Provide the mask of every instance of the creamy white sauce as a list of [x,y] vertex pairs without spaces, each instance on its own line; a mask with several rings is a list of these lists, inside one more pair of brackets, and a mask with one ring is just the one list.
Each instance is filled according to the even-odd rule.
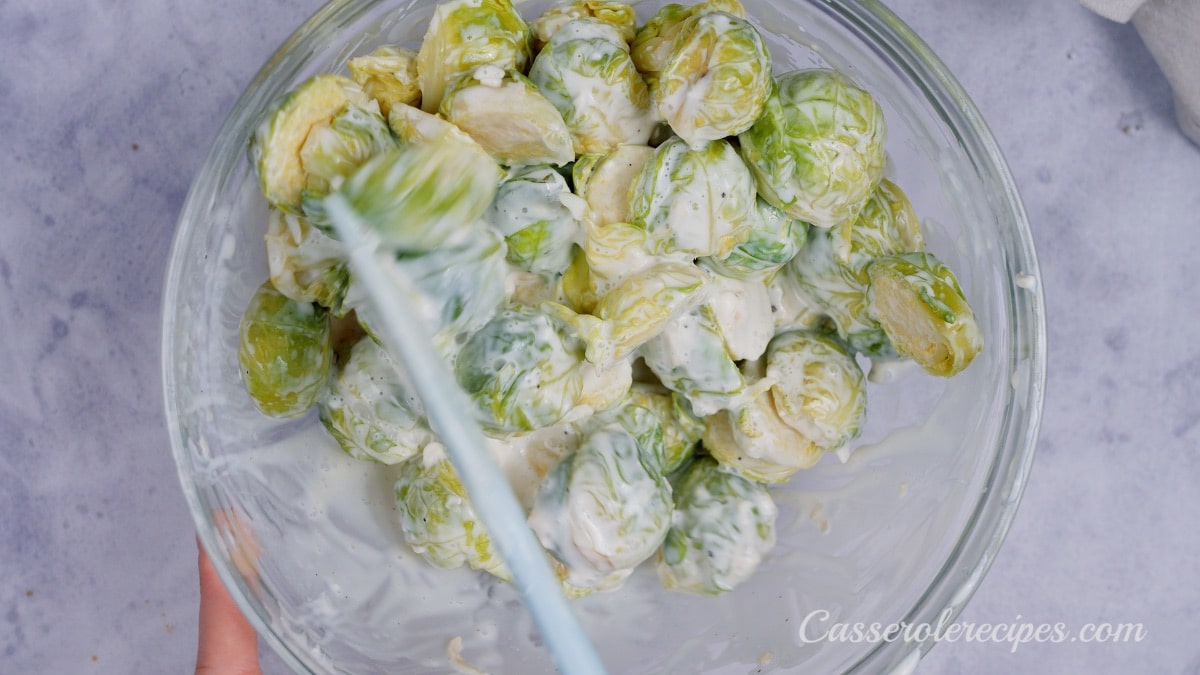
[[736,361],[758,359],[766,350],[768,344],[775,333],[774,316],[771,310],[771,298],[765,285],[759,280],[738,280],[714,273],[712,277],[714,289],[709,301],[730,357]]

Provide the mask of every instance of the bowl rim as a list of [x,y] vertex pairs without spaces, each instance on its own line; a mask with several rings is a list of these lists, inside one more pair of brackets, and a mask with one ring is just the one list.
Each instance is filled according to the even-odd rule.
[[[1028,220],[1014,180],[998,144],[974,103],[940,58],[909,26],[878,0],[796,0],[811,3],[853,22],[873,48],[882,51],[933,105],[979,173],[999,188],[992,210],[1011,216],[1007,253],[1009,326],[1012,336],[1007,357],[1012,364],[1028,363],[1028,373],[1008,387],[1000,451],[995,453],[974,508],[941,567],[901,621],[912,625],[953,623],[986,576],[1012,525],[1035,458],[1044,400],[1047,347],[1044,301],[1037,257]],[[187,467],[192,463],[181,433],[181,415],[176,398],[176,325],[180,308],[176,302],[181,285],[183,263],[209,183],[220,179],[204,171],[234,150],[243,151],[254,121],[250,115],[280,94],[267,86],[273,78],[284,83],[303,66],[308,54],[301,47],[330,26],[351,21],[379,2],[375,0],[331,0],[302,23],[272,54],[247,85],[219,127],[182,205],[169,257],[162,303],[161,369],[164,411],[176,472],[201,545],[208,552],[216,572],[240,610],[262,638],[295,672],[318,672],[309,654],[299,654],[270,628],[263,609],[232,563],[233,543],[202,515],[210,509]],[[937,641],[935,634],[923,640],[879,642],[844,672],[909,672]],[[1033,286],[1016,281],[1016,275],[1030,275]],[[1018,402],[1025,414],[1013,416],[1012,411]]]

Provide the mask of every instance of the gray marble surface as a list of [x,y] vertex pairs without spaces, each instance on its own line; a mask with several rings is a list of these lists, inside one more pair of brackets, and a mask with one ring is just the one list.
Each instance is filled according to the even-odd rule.
[[[243,86],[285,36],[320,2],[35,2],[9,0],[0,6],[0,340],[0,673],[187,673],[193,665],[196,630],[195,546],[167,446],[159,382],[159,310],[166,258],[179,208],[212,135]],[[1068,1],[892,0],[891,5],[941,55],[989,120],[1023,193],[1039,250],[1049,321],[1049,377],[1041,444],[1023,504],[1002,552],[961,619],[966,623],[1060,622],[1073,631],[1096,622],[1140,622],[1147,637],[1131,644],[1000,644],[958,642],[936,646],[919,668],[922,673],[1094,672],[1200,673],[1200,454],[1200,344],[1193,333],[1200,308],[1200,151],[1174,128],[1169,88],[1131,27],[1108,23]],[[265,654],[267,672],[283,672],[278,658]]]

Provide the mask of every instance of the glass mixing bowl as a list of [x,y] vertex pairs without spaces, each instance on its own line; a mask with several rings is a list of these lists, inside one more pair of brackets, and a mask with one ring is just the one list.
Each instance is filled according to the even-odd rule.
[[[907,191],[925,226],[927,247],[956,269],[985,336],[985,349],[968,369],[948,382],[908,368],[869,386],[868,423],[855,451],[843,462],[833,455],[772,492],[779,506],[778,545],[747,584],[716,598],[666,592],[646,565],[618,592],[597,594],[572,603],[608,667],[613,673],[878,672],[908,668],[934,643],[926,632],[879,643],[818,640],[835,622],[943,624],[957,616],[991,563],[1013,518],[1032,461],[1042,401],[1045,355],[1043,306],[1030,232],[1012,178],[977,109],[930,49],[880,3],[863,0],[744,0],[748,14],[770,43],[777,70],[829,65],[849,74],[881,102],[888,120],[889,175]],[[247,140],[264,109],[277,97],[314,73],[340,70],[349,58],[386,43],[418,44],[434,6],[429,1],[336,0],[299,28],[254,78],[225,121],[185,201],[172,253],[165,292],[163,358],[166,414],[182,486],[202,541],[241,608],[270,645],[298,672],[448,672],[456,655],[483,671],[528,674],[553,670],[515,590],[479,572],[433,569],[405,548],[393,516],[394,469],[351,460],[340,452],[313,415],[281,423],[256,412],[239,381],[236,354],[238,321],[248,299],[267,274],[263,238],[267,212],[246,154]],[[658,7],[647,1],[637,6],[642,20]],[[544,8],[532,2],[518,6],[527,17]]]

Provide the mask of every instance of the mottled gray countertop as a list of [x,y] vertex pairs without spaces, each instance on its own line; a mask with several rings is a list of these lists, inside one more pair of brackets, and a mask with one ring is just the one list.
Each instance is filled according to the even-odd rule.
[[[320,2],[9,2],[0,3],[0,310],[4,348],[0,353],[0,672],[161,673],[190,671],[194,656],[197,600],[192,529],[170,457],[160,398],[159,311],[166,259],[177,215],[191,179],[220,121],[260,64]],[[1072,631],[1099,622],[1143,623],[1145,640],[1124,644],[999,644],[958,642],[936,646],[920,668],[923,673],[1095,672],[1199,673],[1200,661],[1200,342],[1192,332],[1200,326],[1200,151],[1174,128],[1169,88],[1131,27],[1109,23],[1068,1],[893,0],[892,6],[945,60],[988,119],[1022,192],[1039,250],[1048,317],[1049,371],[1042,439],[1025,498],[1007,541],[961,621],[1062,623]],[[282,672],[278,659],[267,654],[268,671]]]

